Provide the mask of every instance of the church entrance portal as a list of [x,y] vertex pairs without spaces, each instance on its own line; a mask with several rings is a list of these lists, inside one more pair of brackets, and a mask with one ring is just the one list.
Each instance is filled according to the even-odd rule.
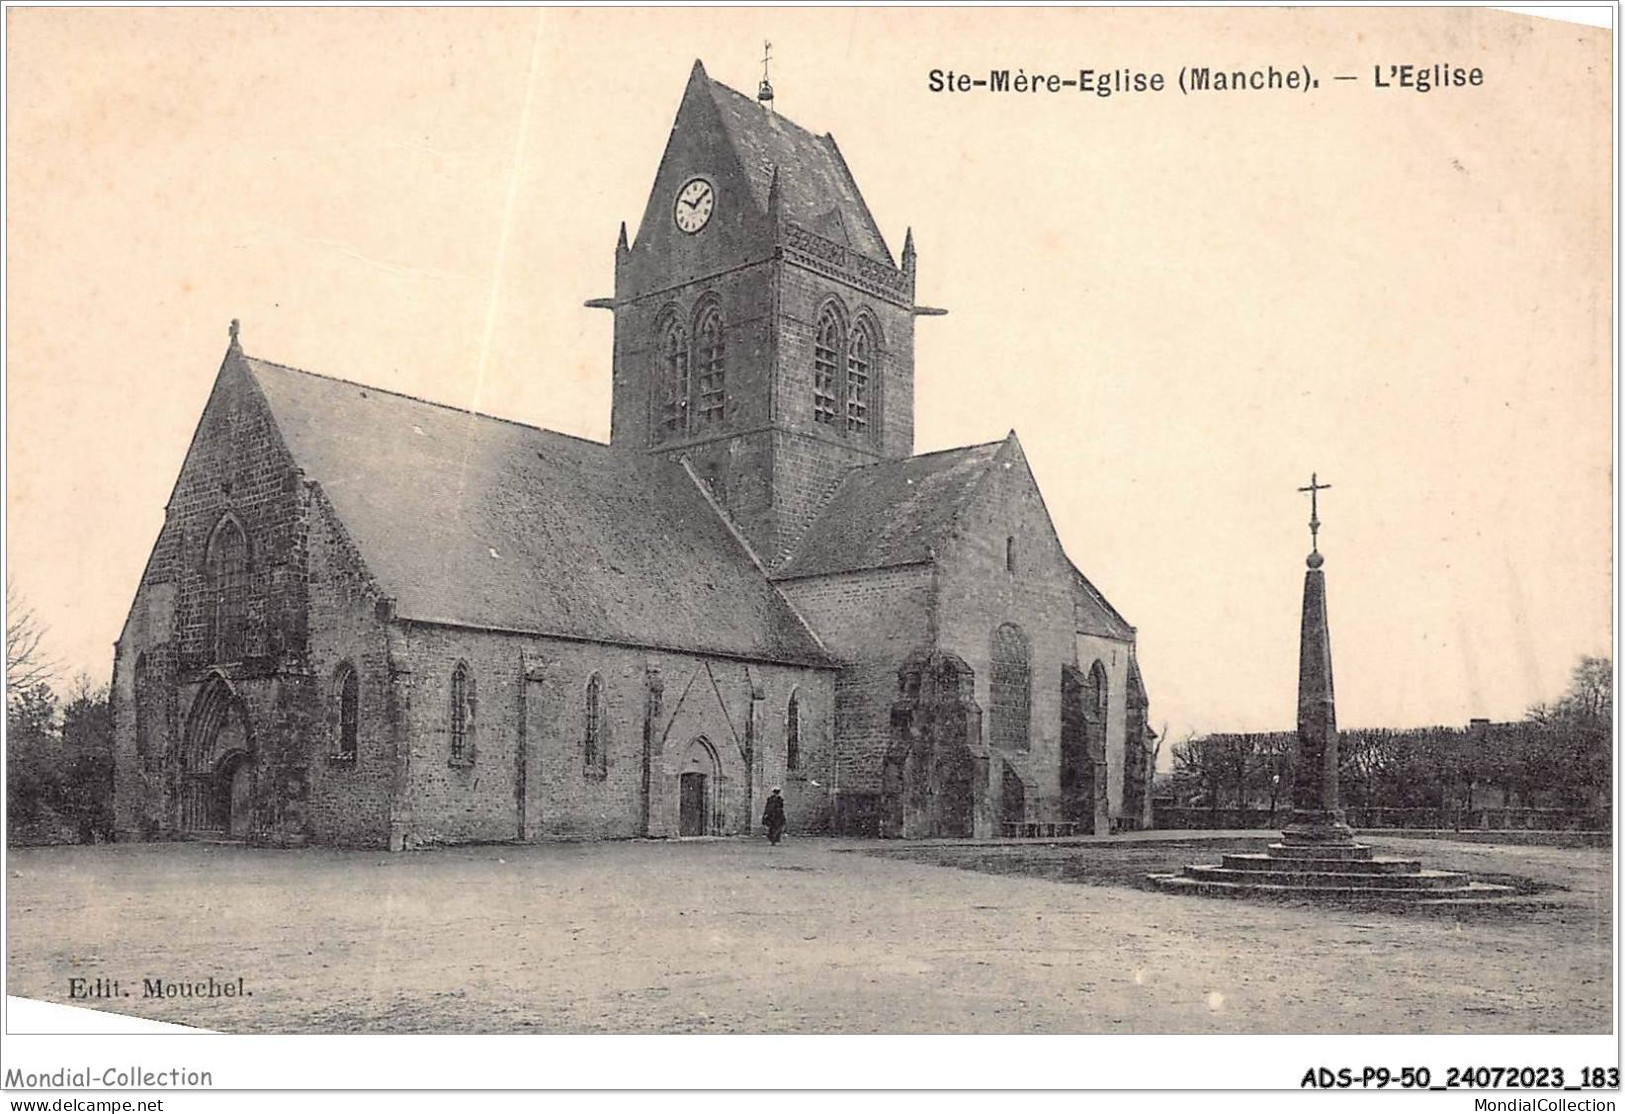
[[700,836],[718,834],[722,831],[721,803],[724,787],[719,760],[709,740],[703,735],[694,738],[688,745],[678,772],[678,836]]
[[188,834],[247,839],[253,835],[254,761],[245,708],[226,681],[216,676],[206,683],[196,700],[188,722],[182,759],[179,828]]
[[680,776],[680,814],[679,835],[684,836],[706,835],[706,817],[707,779],[703,773],[688,772]]

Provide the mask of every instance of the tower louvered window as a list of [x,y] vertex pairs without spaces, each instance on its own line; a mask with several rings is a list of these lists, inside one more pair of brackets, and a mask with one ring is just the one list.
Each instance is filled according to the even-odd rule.
[[723,324],[720,313],[715,307],[710,307],[703,314],[696,329],[695,370],[697,374],[699,420],[704,423],[715,423],[723,420],[726,409],[725,348]]
[[690,390],[690,380],[688,340],[681,325],[675,321],[669,321],[661,334],[659,353],[659,422],[666,436],[675,436],[686,432]]
[[838,377],[842,350],[842,323],[833,306],[826,306],[821,314],[817,325],[814,347],[814,385],[813,396],[815,421],[821,424],[835,425],[838,417],[837,402]]
[[846,399],[846,429],[850,433],[866,436],[869,430],[870,383],[875,347],[869,328],[860,323],[852,335],[847,358]]

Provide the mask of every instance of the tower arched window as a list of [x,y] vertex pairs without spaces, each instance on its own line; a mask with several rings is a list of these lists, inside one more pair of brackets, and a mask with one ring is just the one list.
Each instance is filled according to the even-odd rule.
[[449,761],[455,765],[471,765],[474,760],[474,730],[476,701],[474,679],[466,663],[460,661],[455,667],[451,676],[448,731],[449,745]]
[[607,758],[602,701],[602,684],[600,675],[594,672],[588,680],[585,692],[583,758],[585,775],[591,777],[604,777],[607,770]]
[[1030,702],[1030,675],[1028,642],[1020,627],[1007,622],[998,627],[993,634],[991,647],[990,700],[990,740],[994,745],[1016,750],[1026,750],[1029,744]]
[[787,710],[786,731],[786,766],[789,771],[797,771],[800,767],[801,715],[800,716],[799,692],[793,692],[790,697]]
[[217,527],[209,542],[206,563],[212,609],[211,637],[214,660],[221,662],[239,661],[245,655],[247,640],[248,549],[246,539],[241,527],[234,518],[226,517]]
[[845,347],[843,323],[834,305],[828,303],[820,314],[815,331],[813,397],[815,422],[828,425],[838,425],[839,373]]
[[695,364],[698,421],[706,424],[721,422],[725,415],[726,407],[725,338],[721,313],[715,305],[708,305],[700,314],[695,330]]
[[871,380],[875,363],[876,347],[873,334],[867,324],[860,321],[852,333],[847,351],[846,398],[846,428],[848,433],[866,437],[870,432]]
[[669,318],[660,330],[658,338],[656,389],[658,430],[664,437],[677,436],[687,431],[690,392],[691,388],[688,338],[680,322]]
[[336,672],[333,686],[335,735],[333,757],[342,761],[354,761],[358,752],[359,702],[359,680],[355,668],[346,662],[341,664]]

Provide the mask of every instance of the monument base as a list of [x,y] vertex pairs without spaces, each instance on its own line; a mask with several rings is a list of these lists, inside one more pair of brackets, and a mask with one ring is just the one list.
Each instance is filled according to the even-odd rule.
[[1223,854],[1220,865],[1187,865],[1180,874],[1152,874],[1148,878],[1164,891],[1235,897],[1293,897],[1364,904],[1421,905],[1502,904],[1517,893],[1513,887],[1475,881],[1467,873],[1423,869],[1420,860],[1376,856],[1370,846],[1356,843],[1346,825],[1340,825],[1344,839],[1333,829],[1315,825],[1305,833],[1287,829],[1282,842],[1270,845],[1264,853]]
[[1284,841],[1288,844],[1318,846],[1325,845],[1354,844],[1354,832],[1346,823],[1342,809],[1331,810],[1294,810],[1291,821],[1282,833]]

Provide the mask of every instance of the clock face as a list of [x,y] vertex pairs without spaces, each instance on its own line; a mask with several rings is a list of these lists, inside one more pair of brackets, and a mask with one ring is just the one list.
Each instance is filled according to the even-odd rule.
[[673,214],[676,226],[684,233],[691,234],[699,232],[709,221],[715,205],[715,195],[712,185],[704,178],[693,178],[680,189],[675,200]]

